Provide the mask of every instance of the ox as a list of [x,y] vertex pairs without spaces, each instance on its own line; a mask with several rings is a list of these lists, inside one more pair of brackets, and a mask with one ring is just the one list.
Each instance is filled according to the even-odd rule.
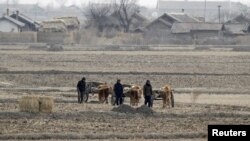
[[105,84],[102,84],[98,86],[98,95],[99,101],[100,103],[104,103],[104,102],[108,103],[108,97],[111,92],[112,94],[112,87],[108,86],[105,82]]
[[167,105],[170,109],[170,107],[174,107],[173,95],[173,91],[171,87],[172,86],[166,85],[162,88],[163,91],[161,95],[161,96],[163,99],[163,108],[167,107]]
[[130,95],[130,105],[133,106],[138,106],[140,100],[142,96],[142,90],[139,86],[133,85],[135,86],[132,86],[129,92],[130,93],[129,97]]

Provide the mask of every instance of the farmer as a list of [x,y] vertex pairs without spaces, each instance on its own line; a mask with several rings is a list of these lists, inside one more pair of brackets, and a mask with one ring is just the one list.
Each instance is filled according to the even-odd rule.
[[120,105],[123,104],[123,96],[122,98],[123,94],[123,87],[121,83],[121,81],[119,78],[114,86],[114,91],[116,98],[116,105]]
[[145,100],[145,105],[148,105],[148,107],[152,107],[152,101],[153,103],[152,98],[153,94],[152,87],[149,80],[147,80],[143,88],[143,93]]
[[82,103],[83,101],[83,97],[86,91],[86,86],[85,77],[83,77],[82,80],[78,81],[77,87],[78,97],[78,103]]

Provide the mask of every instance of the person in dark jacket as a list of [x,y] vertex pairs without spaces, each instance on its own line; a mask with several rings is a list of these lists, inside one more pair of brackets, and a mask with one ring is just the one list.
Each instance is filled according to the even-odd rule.
[[116,98],[116,104],[119,105],[123,104],[123,87],[121,83],[121,81],[122,80],[118,79],[116,84],[114,86],[114,91]]
[[151,84],[149,80],[147,80],[146,83],[143,88],[143,93],[145,100],[145,105],[148,105],[148,107],[152,107],[152,99],[153,93]]
[[83,77],[82,80],[78,81],[77,87],[78,95],[78,103],[82,103],[83,101],[83,97],[86,91],[86,86],[85,77]]

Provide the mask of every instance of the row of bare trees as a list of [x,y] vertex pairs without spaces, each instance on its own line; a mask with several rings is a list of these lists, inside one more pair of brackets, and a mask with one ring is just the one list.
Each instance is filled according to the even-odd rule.
[[115,0],[108,4],[103,4],[89,3],[88,9],[87,9],[85,14],[92,19],[98,24],[102,24],[104,18],[111,16],[119,21],[120,26],[122,27],[124,32],[129,32],[130,27],[131,25],[132,15],[137,12],[139,11],[139,7],[137,4],[137,0]]

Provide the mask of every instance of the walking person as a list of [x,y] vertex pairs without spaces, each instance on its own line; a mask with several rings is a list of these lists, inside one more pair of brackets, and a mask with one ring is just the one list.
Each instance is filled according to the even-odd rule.
[[116,98],[116,105],[120,105],[123,104],[123,87],[121,83],[121,81],[119,78],[114,86],[114,91]]
[[147,107],[152,107],[152,101],[153,103],[152,99],[153,93],[151,84],[149,80],[147,80],[146,83],[143,88],[143,93],[145,100],[144,104],[147,105],[149,106]]
[[84,76],[80,81],[79,80],[77,85],[78,99],[78,103],[82,103],[83,101],[83,97],[86,92],[86,84],[85,80],[86,80]]

